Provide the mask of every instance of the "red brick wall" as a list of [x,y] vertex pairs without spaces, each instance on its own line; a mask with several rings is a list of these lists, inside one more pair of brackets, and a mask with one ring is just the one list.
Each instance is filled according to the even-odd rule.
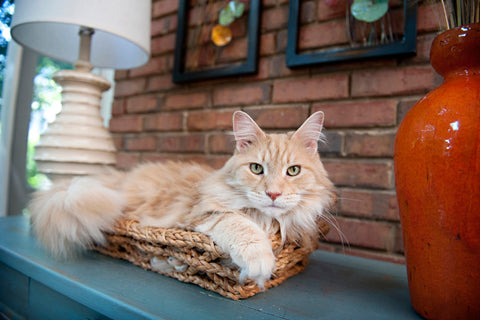
[[[178,0],[154,0],[152,10],[152,58],[146,65],[136,69],[116,72],[115,98],[110,125],[118,150],[118,168],[127,169],[141,162],[171,159],[194,160],[220,167],[233,151],[232,139],[227,133],[231,128],[232,113],[236,110],[246,110],[263,128],[275,130],[296,129],[313,111],[322,110],[326,113],[325,126],[329,144],[321,149],[321,155],[331,178],[338,188],[339,200],[334,214],[338,225],[350,244],[342,247],[340,235],[332,229],[322,248],[326,250],[343,251],[350,254],[403,262],[401,231],[394,187],[393,164],[393,147],[396,130],[403,116],[417,100],[441,81],[429,64],[429,53],[431,41],[439,29],[439,5],[423,5],[418,8],[418,26],[417,53],[416,57],[376,59],[359,62],[336,63],[292,70],[286,67],[285,60],[288,8],[288,0],[264,0],[262,6],[259,70],[256,75],[178,85],[172,83],[173,53],[175,41]],[[323,0],[308,1],[304,15],[324,14]]]

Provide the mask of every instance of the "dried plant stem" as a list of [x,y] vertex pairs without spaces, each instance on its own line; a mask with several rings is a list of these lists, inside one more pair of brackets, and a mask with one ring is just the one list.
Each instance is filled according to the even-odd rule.
[[447,29],[450,29],[451,27],[450,22],[448,18],[447,11],[445,3],[445,0],[441,0],[442,7],[445,14],[444,16],[445,18],[446,26],[447,24]]
[[480,22],[480,0],[441,0],[442,8],[444,12],[446,24],[448,29],[459,26],[472,23],[476,23]]

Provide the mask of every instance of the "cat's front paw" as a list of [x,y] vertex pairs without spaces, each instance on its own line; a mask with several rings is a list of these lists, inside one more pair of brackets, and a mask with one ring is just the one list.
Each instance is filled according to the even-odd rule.
[[264,283],[270,279],[274,270],[276,260],[271,247],[269,243],[265,244],[256,243],[247,245],[241,253],[240,259],[234,259],[235,263],[240,266],[241,271],[239,280],[243,282],[246,278],[250,278],[256,282],[260,289],[264,290]]

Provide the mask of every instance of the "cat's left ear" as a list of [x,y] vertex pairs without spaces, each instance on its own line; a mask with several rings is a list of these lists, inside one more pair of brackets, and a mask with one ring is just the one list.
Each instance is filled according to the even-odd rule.
[[249,146],[255,143],[259,140],[265,137],[265,134],[250,116],[244,112],[240,111],[236,111],[233,116],[233,128],[236,142],[236,146],[237,150],[241,152],[246,150]]
[[304,145],[307,150],[313,154],[317,152],[318,146],[318,141],[324,139],[324,136],[321,131],[322,131],[324,119],[324,114],[321,110],[311,115],[294,134],[292,138],[298,140],[298,142]]

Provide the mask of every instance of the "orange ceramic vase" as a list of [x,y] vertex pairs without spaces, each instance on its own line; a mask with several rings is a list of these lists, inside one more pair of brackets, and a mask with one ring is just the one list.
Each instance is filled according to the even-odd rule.
[[401,217],[410,293],[413,308],[422,316],[429,319],[480,319],[480,24],[471,24],[446,31],[435,38],[431,51],[431,64],[444,79],[443,84],[420,100],[404,118],[397,133],[394,158],[396,187]]

